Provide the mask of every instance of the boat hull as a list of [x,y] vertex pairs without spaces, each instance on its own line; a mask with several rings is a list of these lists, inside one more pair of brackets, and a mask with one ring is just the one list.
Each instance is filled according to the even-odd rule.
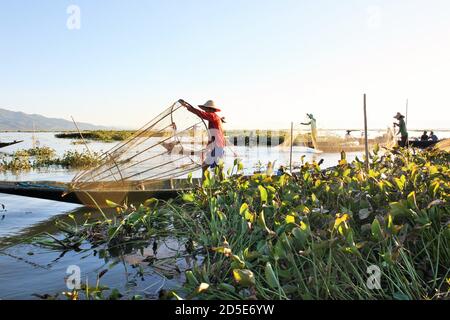
[[1,141],[0,143],[0,148],[2,148],[17,144],[23,142],[23,140],[19,140],[21,141],[6,142],[2,143]]
[[410,140],[409,142],[409,146],[412,147],[422,149],[424,149],[432,147],[438,143],[440,141],[430,141]]
[[172,198],[177,197],[179,193],[188,189],[177,188],[171,189],[133,190],[93,190],[71,191],[69,184],[53,182],[0,182],[0,193],[36,198],[76,204],[92,207],[98,207],[102,208],[107,207],[107,200],[120,204],[125,202],[130,203],[138,203],[150,198],[155,198],[165,200]]

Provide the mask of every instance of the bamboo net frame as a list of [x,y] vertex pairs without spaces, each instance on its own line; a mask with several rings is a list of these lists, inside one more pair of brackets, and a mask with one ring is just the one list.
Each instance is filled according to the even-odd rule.
[[72,181],[71,188],[78,191],[89,190],[139,190],[156,188],[161,185],[161,181],[168,180],[184,176],[201,168],[207,150],[208,134],[207,126],[202,119],[188,111],[180,103],[176,102],[136,131],[130,138],[115,146],[100,156],[100,164],[94,168],[83,171],[76,175]]

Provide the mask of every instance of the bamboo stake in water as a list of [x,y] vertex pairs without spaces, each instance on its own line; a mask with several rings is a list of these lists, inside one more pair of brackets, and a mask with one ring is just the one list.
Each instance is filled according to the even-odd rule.
[[364,94],[364,121],[365,139],[365,161],[366,169],[368,172],[369,168],[369,157],[368,138],[367,117],[366,97],[366,94]]
[[407,98],[406,103],[406,126],[408,126],[408,113],[409,101]]
[[72,115],[71,117],[73,122],[75,126],[76,127],[79,134],[89,154],[92,155],[92,153],[87,144],[87,143],[84,138],[76,122],[73,117]]
[[291,134],[290,149],[290,171],[292,174],[292,161],[293,145],[293,122],[291,122],[291,131],[290,136]]

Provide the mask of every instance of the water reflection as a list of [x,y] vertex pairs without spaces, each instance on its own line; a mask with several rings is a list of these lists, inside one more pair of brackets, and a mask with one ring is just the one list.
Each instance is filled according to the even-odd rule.
[[[100,213],[81,208],[75,210],[30,224],[18,232],[9,234],[4,232],[0,240],[0,299],[31,299],[59,293],[58,298],[65,298],[60,293],[68,290],[66,286],[67,268],[72,265],[78,266],[81,270],[83,283],[95,285],[98,275],[102,273],[101,285],[117,289],[127,297],[138,295],[151,299],[157,299],[160,289],[168,290],[178,288],[184,279],[183,275],[185,270],[200,262],[200,258],[192,259],[184,256],[184,247],[175,239],[171,238],[141,242],[93,246],[87,242],[83,242],[79,249],[70,251],[54,250],[41,246],[30,244],[28,240],[35,236],[42,235],[47,232],[60,238],[62,235],[55,226],[55,218],[74,224],[73,220],[67,216],[69,212],[77,224],[81,226],[90,212],[90,220],[102,219]],[[106,214],[115,214],[111,212]]]

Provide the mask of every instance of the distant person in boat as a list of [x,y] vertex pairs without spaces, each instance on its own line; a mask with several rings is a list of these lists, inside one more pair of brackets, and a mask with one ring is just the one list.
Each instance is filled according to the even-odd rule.
[[220,116],[216,113],[221,111],[212,100],[208,100],[205,104],[198,106],[201,110],[195,108],[184,100],[180,99],[178,102],[182,105],[187,108],[187,110],[195,114],[201,118],[208,121],[209,139],[205,159],[202,166],[203,175],[208,168],[214,168],[218,165],[220,160],[224,157],[224,149],[226,145],[226,142],[222,126],[222,124],[226,119]]
[[421,141],[427,141],[429,140],[429,136],[427,135],[427,131],[424,131],[422,136],[421,137]]
[[433,131],[430,132],[430,137],[429,137],[431,141],[436,142],[438,141],[438,137],[435,135]]
[[311,138],[313,146],[316,149],[318,149],[317,140],[317,124],[316,120],[313,115],[314,114],[308,114],[308,113],[306,114],[309,119],[310,119],[310,122],[306,123],[300,123],[303,125],[310,125],[311,127]]
[[346,133],[345,138],[349,140],[352,139],[351,131],[352,132],[351,130],[347,130]]
[[404,118],[405,118],[400,112],[396,112],[398,113],[393,117],[399,121],[398,123],[394,123],[394,127],[399,127],[399,129],[396,135],[400,134],[401,136],[401,140],[399,144],[400,147],[407,147],[408,145],[408,134],[405,121]]

